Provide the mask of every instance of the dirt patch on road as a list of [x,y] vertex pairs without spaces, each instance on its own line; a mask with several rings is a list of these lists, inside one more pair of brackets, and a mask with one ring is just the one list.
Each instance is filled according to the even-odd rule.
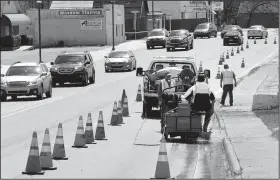
[[275,138],[275,139],[279,140],[279,135],[278,137],[279,131],[279,113],[278,109],[273,109],[275,110],[262,110],[254,111],[255,115],[259,117],[272,133],[271,137]]

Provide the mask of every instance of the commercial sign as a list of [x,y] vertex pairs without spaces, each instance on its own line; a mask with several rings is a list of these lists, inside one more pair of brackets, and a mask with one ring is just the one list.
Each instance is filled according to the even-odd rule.
[[84,30],[102,30],[102,20],[80,20],[81,29]]
[[58,14],[61,15],[86,15],[97,16],[102,15],[102,10],[62,10],[64,11],[59,11]]
[[186,9],[186,12],[207,12],[207,9],[209,8],[205,7],[186,7],[185,11]]
[[223,8],[224,4],[223,2],[219,2],[213,1],[212,4],[212,10],[215,11],[221,11],[225,8]]

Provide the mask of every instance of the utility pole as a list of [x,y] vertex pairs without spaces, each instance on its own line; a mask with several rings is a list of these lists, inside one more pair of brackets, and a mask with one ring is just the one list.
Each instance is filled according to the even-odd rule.
[[115,37],[114,22],[114,0],[110,1],[112,2],[112,39],[113,37],[112,46],[112,51],[116,50],[115,49]]
[[39,63],[42,63],[42,59],[41,46],[41,9],[42,1],[37,1],[38,7],[38,19],[39,23],[38,21],[39,27]]
[[155,24],[154,11],[154,0],[152,0],[152,17],[153,29],[155,29]]

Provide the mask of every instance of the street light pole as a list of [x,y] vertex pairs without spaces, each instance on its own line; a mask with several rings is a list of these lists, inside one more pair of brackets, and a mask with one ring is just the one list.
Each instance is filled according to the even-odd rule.
[[39,63],[42,63],[42,59],[41,48],[41,7],[42,1],[37,1],[38,5],[38,19],[39,23],[38,21],[39,25]]
[[113,40],[112,45],[112,51],[116,50],[115,49],[115,36],[114,21],[114,2],[116,1],[112,0],[111,3],[112,1],[112,36]]
[[154,12],[154,1],[152,0],[152,17],[153,29],[155,29],[155,25]]

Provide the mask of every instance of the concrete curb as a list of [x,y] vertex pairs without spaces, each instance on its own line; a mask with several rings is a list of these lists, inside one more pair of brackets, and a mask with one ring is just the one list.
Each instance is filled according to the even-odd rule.
[[270,110],[278,107],[279,105],[278,99],[279,93],[277,95],[269,94],[255,94],[253,97],[253,101],[252,110]]
[[221,131],[222,143],[226,153],[227,159],[228,159],[230,168],[233,175],[235,179],[242,179],[241,175],[242,173],[242,168],[239,162],[239,160],[235,152],[235,151],[234,147],[230,141],[230,140],[227,134],[224,122],[224,120],[216,111],[214,114],[217,121],[220,129]]

